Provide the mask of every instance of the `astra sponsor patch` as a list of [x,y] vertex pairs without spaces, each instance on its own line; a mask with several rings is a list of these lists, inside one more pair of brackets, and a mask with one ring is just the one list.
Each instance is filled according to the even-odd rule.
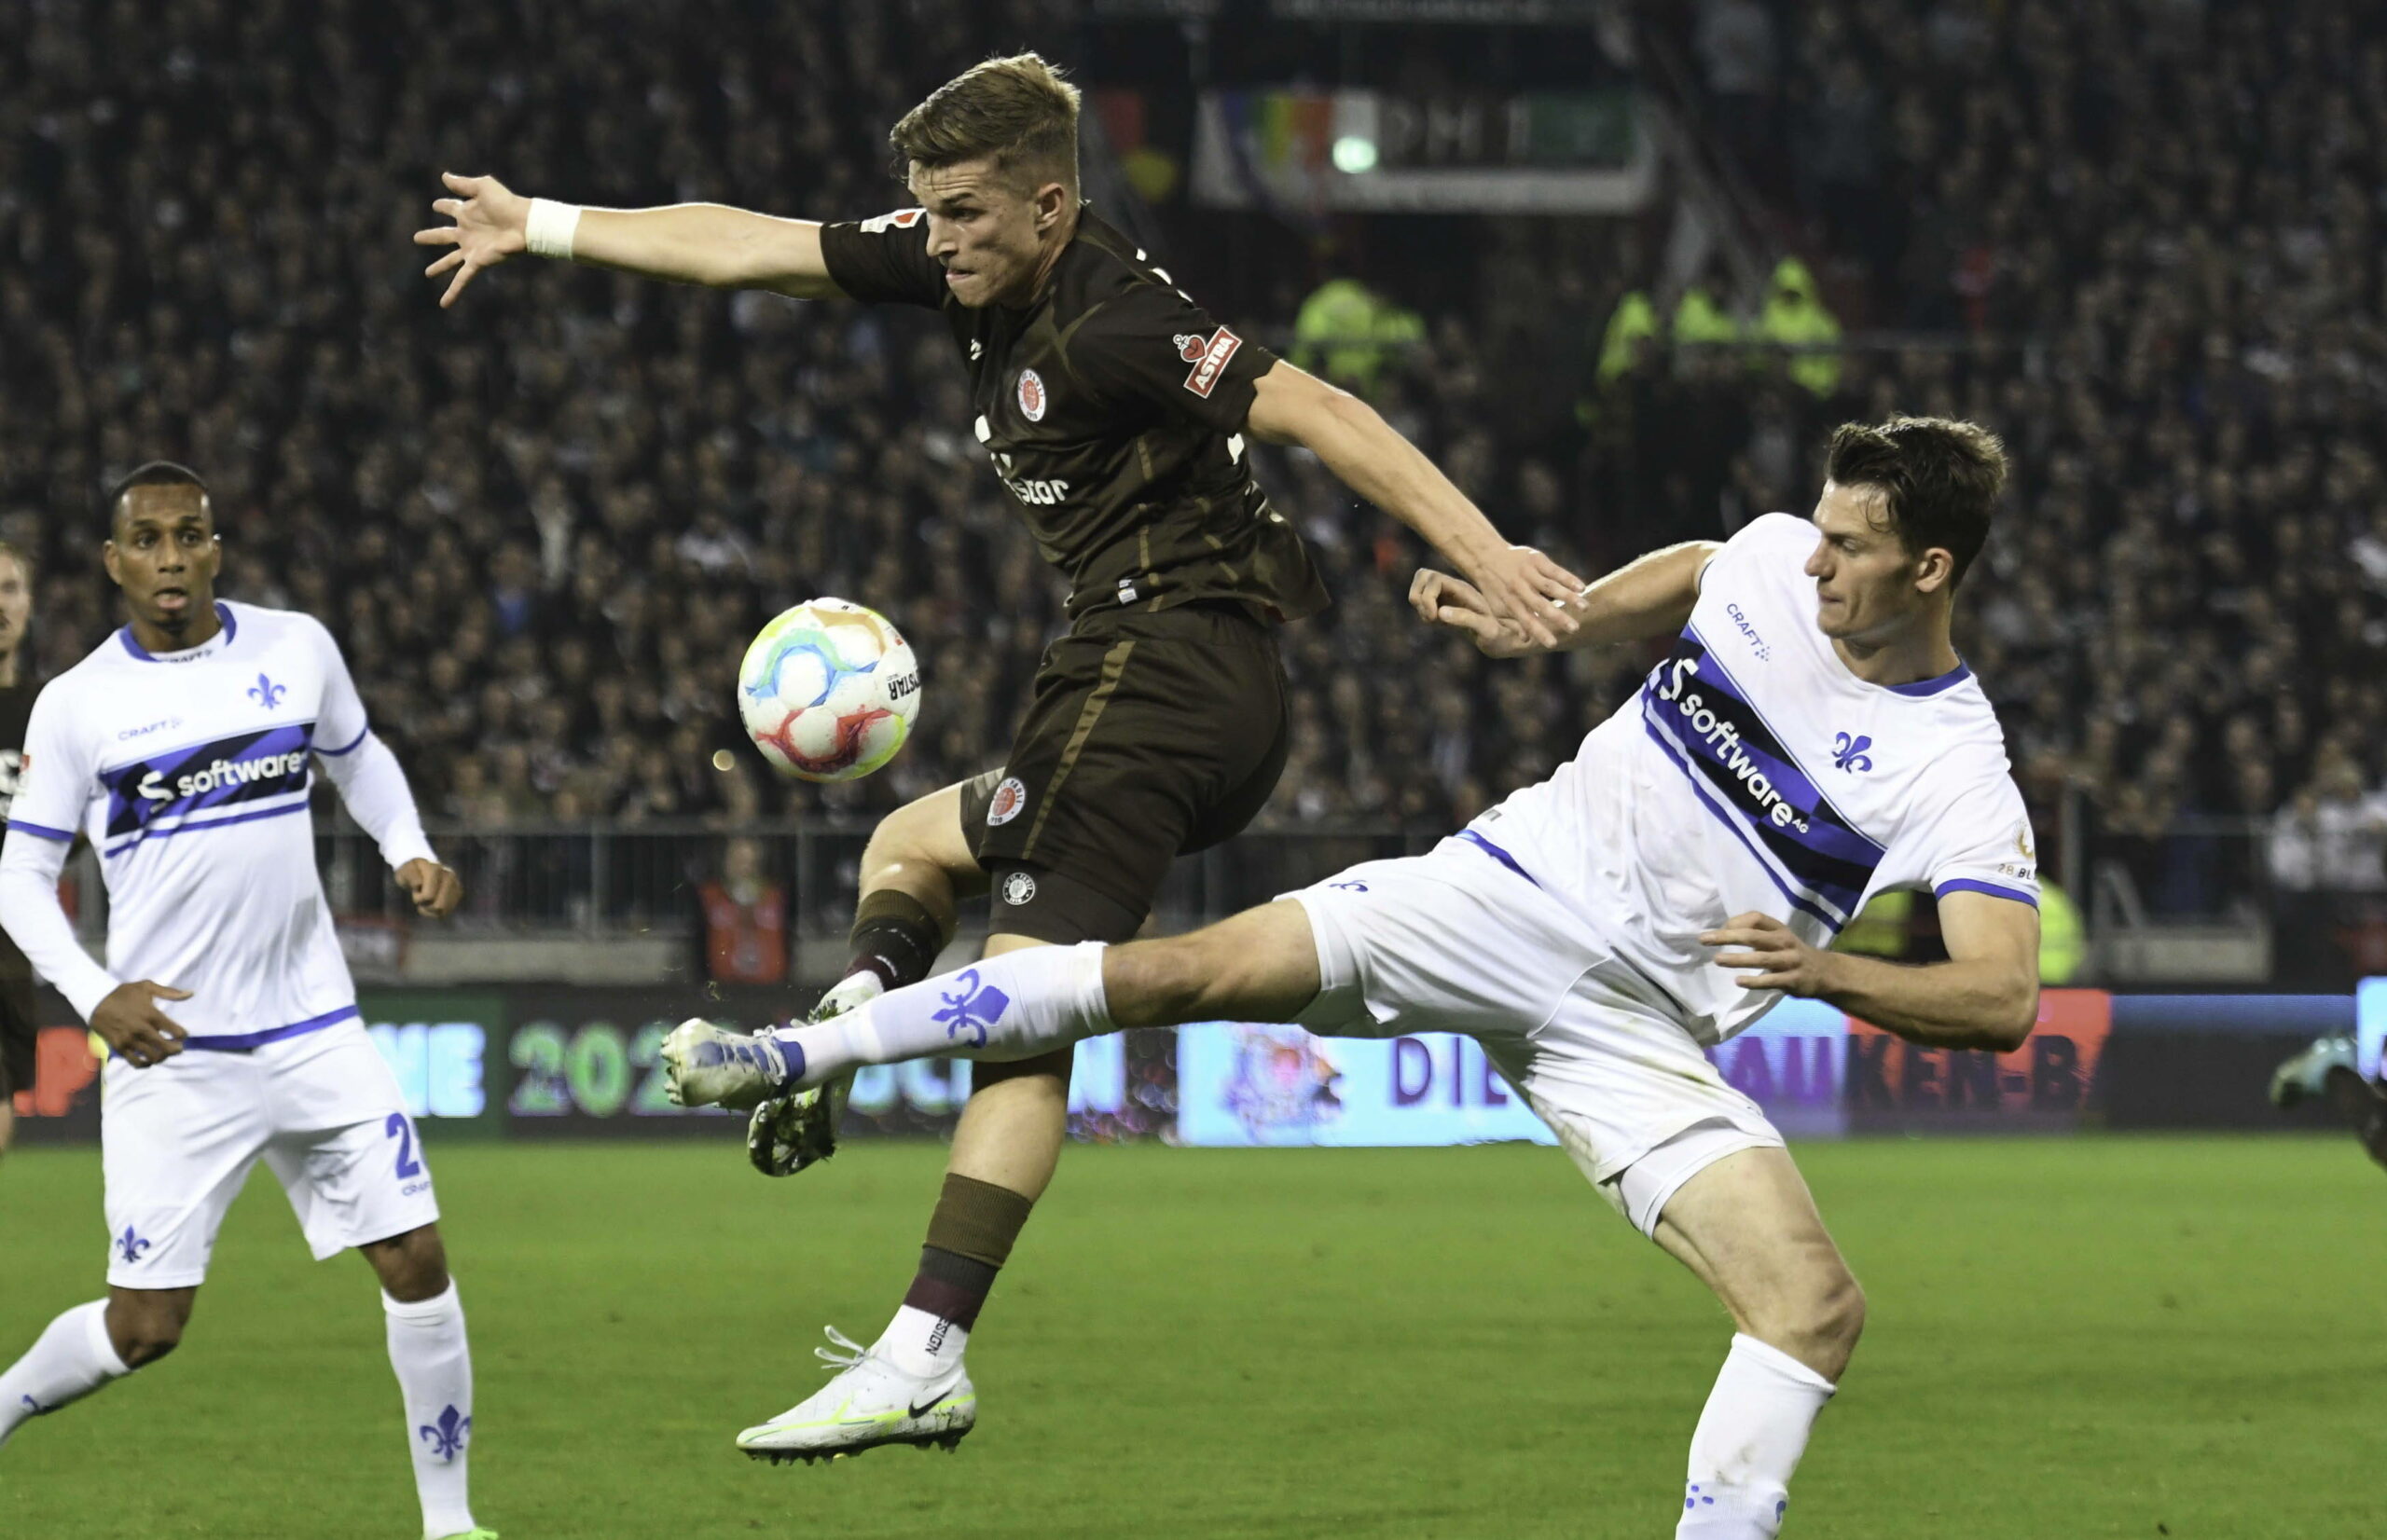
[[1241,338],[1226,327],[1221,325],[1207,339],[1194,335],[1181,334],[1173,338],[1180,358],[1194,365],[1183,383],[1185,389],[1200,397],[1208,398],[1228,364],[1241,346]]

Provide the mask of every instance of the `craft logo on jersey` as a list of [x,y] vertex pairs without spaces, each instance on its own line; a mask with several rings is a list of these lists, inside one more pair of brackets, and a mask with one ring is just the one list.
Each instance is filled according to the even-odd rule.
[[1018,378],[1016,390],[1018,405],[1023,415],[1031,422],[1040,421],[1045,413],[1048,398],[1044,385],[1037,371],[1031,368],[1023,370]]
[[1208,398],[1228,363],[1241,345],[1241,339],[1228,328],[1221,326],[1207,338],[1195,334],[1177,334],[1173,340],[1180,359],[1194,365],[1183,383],[1185,389],[1200,397]]
[[971,1046],[985,1047],[990,1027],[998,1023],[1010,1003],[1009,996],[992,985],[981,985],[979,970],[973,968],[958,975],[953,992],[939,992],[945,1008],[932,1013],[931,1022],[946,1025],[949,1039],[959,1038],[964,1032],[972,1034]]
[[986,821],[989,827],[1000,826],[1014,819],[1026,806],[1027,792],[1023,782],[1015,776],[1003,779],[997,787],[989,804]]

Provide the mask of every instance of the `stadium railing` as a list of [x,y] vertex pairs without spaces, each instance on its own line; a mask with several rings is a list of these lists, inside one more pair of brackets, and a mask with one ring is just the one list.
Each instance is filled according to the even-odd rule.
[[[2298,853],[2275,851],[2271,820],[2231,817],[2176,817],[2157,832],[2117,828],[2091,814],[2072,818],[2053,838],[2048,876],[2069,892],[2086,933],[2088,955],[2078,983],[2324,985],[2373,955],[2387,967],[2387,872],[2365,887],[2340,850],[2312,882],[2298,866]],[[795,823],[672,822],[433,826],[435,845],[462,875],[468,894],[452,933],[610,940],[695,936],[701,932],[700,887],[722,873],[733,841],[753,840],[763,875],[780,890],[791,940],[841,936],[849,923],[868,819],[824,819]],[[1364,823],[1264,827],[1178,862],[1154,911],[1161,928],[1186,928],[1322,879],[1354,863],[1428,850],[1444,831]],[[318,851],[334,907],[346,922],[407,928],[411,914],[369,839],[343,818],[318,826]]]
[[[459,872],[467,893],[455,923],[465,929],[588,936],[694,935],[700,928],[701,886],[723,873],[733,842],[755,841],[764,876],[780,890],[792,936],[843,934],[851,922],[859,862],[873,824],[858,819],[744,824],[697,820],[474,827],[440,823],[426,830],[442,858]],[[1154,911],[1170,929],[1219,917],[1360,862],[1429,849],[1443,833],[1374,824],[1261,829],[1178,862]],[[373,841],[343,818],[317,824],[318,857],[333,908],[344,918],[405,922],[411,911],[387,873]]]

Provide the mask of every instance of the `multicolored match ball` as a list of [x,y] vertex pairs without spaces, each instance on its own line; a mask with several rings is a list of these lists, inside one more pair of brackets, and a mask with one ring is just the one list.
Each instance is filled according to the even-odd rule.
[[913,651],[896,628],[876,611],[842,599],[822,598],[786,610],[765,626],[749,647],[740,665],[738,691],[741,721],[759,751],[782,775],[812,782],[842,782],[865,777],[888,763],[903,747],[920,706],[920,674]]

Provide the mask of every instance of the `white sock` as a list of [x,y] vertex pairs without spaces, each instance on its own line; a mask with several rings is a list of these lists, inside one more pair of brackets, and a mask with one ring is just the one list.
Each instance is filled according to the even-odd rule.
[[0,1375],[0,1445],[26,1420],[62,1408],[131,1371],[113,1347],[105,1324],[105,1299],[76,1306],[55,1318],[23,1356]]
[[472,1431],[473,1382],[465,1319],[453,1281],[445,1292],[432,1299],[407,1304],[383,1294],[389,1355],[402,1391],[410,1451],[426,1536],[434,1540],[472,1531],[476,1527],[467,1501],[467,1451]]
[[1836,1387],[1789,1354],[1744,1334],[1736,1334],[1691,1440],[1684,1510],[1676,1532],[1677,1540],[1773,1540],[1787,1506],[1787,1488],[1806,1446],[1814,1422]]
[[996,1058],[1023,1057],[1111,1029],[1101,972],[1105,943],[1089,942],[1068,947],[1043,946],[1012,952],[965,969],[886,993],[841,1015],[818,1024],[782,1029],[773,1035],[788,1056],[792,1086],[815,1087],[853,1067],[957,1052]]
[[875,1347],[904,1372],[920,1379],[931,1379],[953,1368],[963,1357],[969,1335],[968,1329],[930,1313],[906,1304],[900,1307]]

